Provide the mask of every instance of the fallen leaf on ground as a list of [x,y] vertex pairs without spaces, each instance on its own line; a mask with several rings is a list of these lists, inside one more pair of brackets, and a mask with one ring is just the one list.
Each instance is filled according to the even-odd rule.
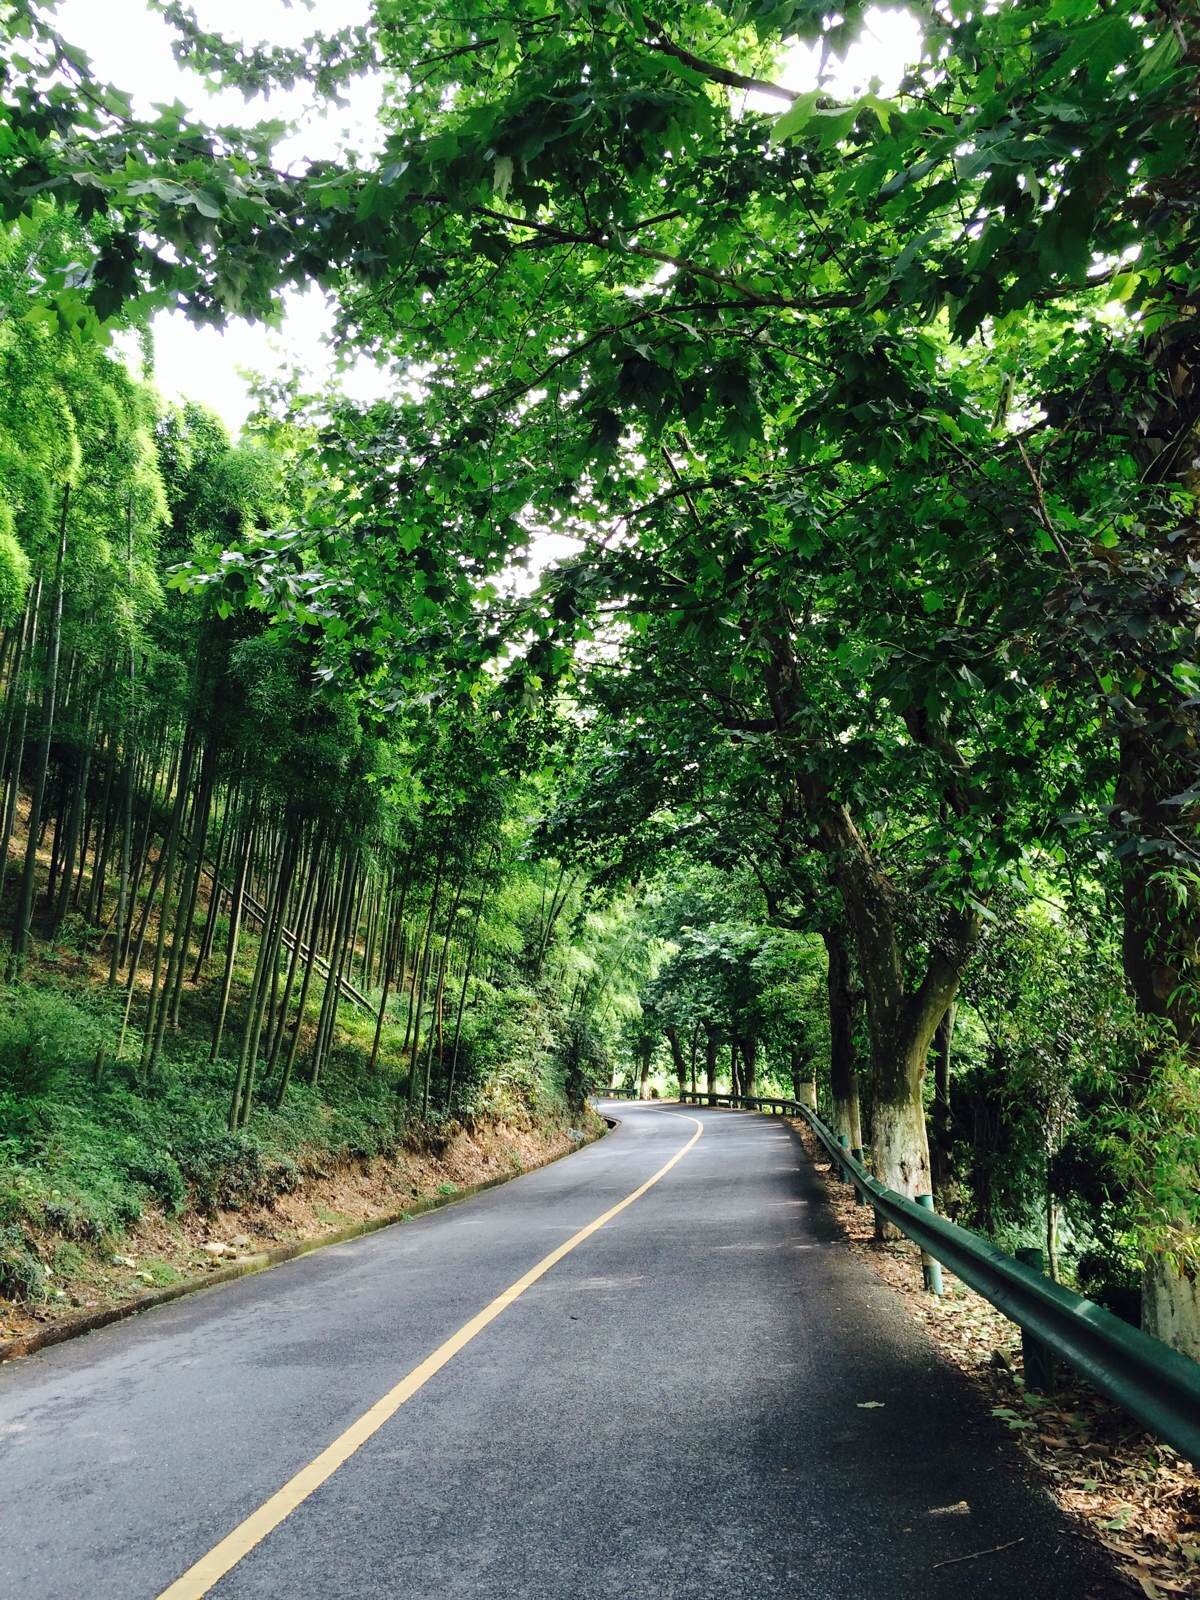
[[[1136,1592],[1163,1600],[1185,1595],[1200,1600],[1200,1476],[1170,1448],[1144,1433],[1129,1417],[1065,1370],[1057,1393],[1051,1397],[1025,1391],[1019,1329],[980,1296],[945,1271],[945,1295],[939,1299],[923,1291],[919,1250],[907,1240],[881,1245],[873,1237],[873,1212],[856,1204],[840,1182],[824,1182],[828,1203],[850,1246],[902,1300],[946,1358],[975,1381],[1015,1444],[1036,1466],[1059,1505],[1076,1523],[1081,1535],[1103,1545],[1120,1562],[1120,1572]],[[807,1125],[792,1123],[811,1159],[818,1148]]]

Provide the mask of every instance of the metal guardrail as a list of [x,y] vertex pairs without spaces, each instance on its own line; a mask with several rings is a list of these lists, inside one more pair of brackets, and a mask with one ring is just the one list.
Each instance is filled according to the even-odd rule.
[[681,1095],[681,1103],[761,1110],[802,1118],[847,1180],[873,1209],[995,1306],[1043,1348],[1055,1353],[1089,1382],[1191,1462],[1200,1467],[1200,1365],[984,1240],[882,1184],[853,1156],[811,1107],[772,1097],[694,1094]]
[[679,1100],[679,1104],[693,1104],[732,1109],[746,1108],[790,1116],[795,1115],[798,1103],[786,1097],[754,1096],[684,1091]]
[[596,1098],[638,1099],[637,1091],[631,1089],[617,1088],[608,1088],[595,1091]]

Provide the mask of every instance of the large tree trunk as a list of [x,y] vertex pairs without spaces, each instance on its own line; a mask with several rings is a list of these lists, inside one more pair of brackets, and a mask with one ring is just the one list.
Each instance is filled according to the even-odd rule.
[[1143,1279],[1142,1304],[1142,1321],[1145,1331],[1195,1360],[1200,1360],[1200,1282],[1194,1269],[1181,1269],[1171,1266],[1162,1254],[1146,1262]]
[[751,1034],[741,1034],[739,1038],[739,1050],[742,1067],[741,1077],[742,1081],[741,1093],[749,1097],[754,1097],[756,1089],[757,1048],[757,1039]]
[[679,1037],[678,1030],[675,1026],[667,1026],[664,1030],[668,1043],[677,1079],[679,1096],[681,1100],[687,1088],[687,1064]]
[[862,1149],[862,1140],[859,1081],[853,1040],[854,996],[851,980],[850,957],[845,938],[840,928],[829,928],[822,933],[827,955],[827,989],[830,1036],[830,1083],[833,1131],[844,1137],[851,1149]]
[[[1175,485],[1191,496],[1193,517],[1185,539],[1175,509],[1150,526],[1165,575],[1157,578],[1156,619],[1148,635],[1135,634],[1124,644],[1136,689],[1120,730],[1114,812],[1125,819],[1135,847],[1122,853],[1124,969],[1138,1009],[1158,1027],[1131,1086],[1135,1117],[1142,1110],[1153,1120],[1158,1089],[1169,1060],[1190,1079],[1200,1070],[1200,883],[1195,872],[1195,842],[1200,833],[1200,807],[1196,801],[1200,716],[1186,689],[1169,678],[1171,656],[1194,657],[1194,603],[1165,602],[1166,594],[1194,595],[1197,509],[1200,499],[1200,370],[1195,359],[1195,307],[1183,308],[1168,286],[1163,306],[1169,313],[1147,342],[1145,354],[1155,370],[1145,395],[1133,452],[1144,485]],[[1193,1205],[1197,1176],[1186,1155],[1173,1162],[1160,1148],[1154,1153],[1156,1187],[1169,1176],[1181,1200],[1174,1213],[1152,1219],[1161,1241],[1144,1263],[1143,1322],[1146,1329],[1195,1359],[1200,1359],[1200,1279],[1193,1254],[1199,1222]],[[1179,1103],[1167,1114],[1181,1151],[1200,1137],[1200,1127],[1178,1128]],[[1200,54],[1200,34],[1191,26],[1178,32],[1193,69]],[[1128,559],[1140,593],[1145,583],[1142,534]]]
[[812,1049],[804,1042],[793,1043],[790,1054],[790,1071],[794,1101],[814,1111],[817,1109],[817,1088],[813,1065]]
[[[1169,1036],[1146,1047],[1135,1088],[1135,1103],[1152,1107],[1159,1079],[1170,1058],[1182,1056],[1194,1071],[1200,1068],[1200,890],[1193,871],[1171,871],[1162,843],[1173,836],[1196,837],[1200,808],[1168,804],[1195,775],[1188,763],[1182,713],[1175,717],[1169,705],[1146,706],[1144,724],[1123,732],[1116,803],[1151,849],[1123,856],[1124,970],[1140,1012],[1168,1026]],[[1179,1259],[1177,1251],[1194,1243],[1197,1221],[1183,1210],[1163,1223],[1163,1241],[1144,1263],[1142,1318],[1145,1330],[1200,1361],[1200,1280],[1195,1265]],[[1184,1169],[1182,1156],[1173,1179],[1181,1197],[1195,1192],[1196,1172]]]
[[[871,1145],[875,1175],[886,1185],[909,1198],[933,1192],[923,1093],[927,1059],[935,1031],[958,992],[962,972],[977,943],[983,919],[977,911],[948,911],[935,935],[923,977],[916,989],[905,987],[899,930],[894,917],[890,882],[874,860],[848,813],[839,808],[822,825],[835,861],[835,877],[853,939],[866,1002],[871,1052]],[[884,1238],[895,1232],[877,1216],[877,1232]]]
[[914,1027],[908,1017],[891,1018],[891,1025],[874,1021],[872,1028],[872,1070],[871,1145],[874,1171],[883,1183],[909,1198],[932,1193],[932,1176],[923,1095],[926,1056],[938,1020],[927,1016],[924,1025]]
[[952,1125],[951,1100],[951,1074],[953,1034],[957,1005],[952,1001],[938,1025],[934,1038],[934,1071],[933,1134],[931,1148],[933,1191],[939,1202],[949,1177],[949,1154]]
[[[871,1049],[872,1147],[875,1174],[888,1186],[910,1197],[932,1191],[923,1097],[926,1057],[935,1029],[957,993],[963,967],[978,940],[982,920],[978,911],[948,911],[930,942],[932,947],[925,973],[916,987],[906,984],[891,884],[848,810],[811,767],[796,772],[797,811],[816,826],[816,843],[828,860],[831,880],[841,899],[866,1001]],[[789,631],[781,628],[771,636],[771,658],[765,672],[765,686],[780,731],[788,729],[805,698]],[[929,728],[928,719],[915,718],[910,731],[915,741],[930,744],[944,764],[947,801],[956,812],[970,809],[964,764],[950,741]],[[877,1216],[877,1230],[884,1236],[888,1229]]]
[[719,1031],[709,1023],[705,1023],[705,1062],[706,1094],[715,1095],[720,1037]]

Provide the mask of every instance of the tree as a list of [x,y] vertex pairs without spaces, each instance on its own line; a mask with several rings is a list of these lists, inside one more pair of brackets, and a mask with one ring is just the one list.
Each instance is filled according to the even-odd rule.
[[[206,132],[172,113],[144,123],[59,40],[40,6],[17,5],[7,59],[11,145],[0,201],[25,226],[50,195],[82,225],[88,266],[78,282],[58,267],[34,284],[34,310],[76,330],[166,292],[204,316],[265,307],[280,284],[309,276],[339,289],[343,334],[386,355],[406,378],[395,403],[363,410],[316,401],[299,422],[313,449],[287,521],[199,564],[217,613],[268,611],[355,709],[488,703],[527,730],[569,690],[589,770],[615,752],[626,775],[610,818],[578,792],[553,875],[625,827],[631,839],[605,870],[627,873],[687,835],[753,871],[772,919],[821,934],[827,946],[834,1099],[854,1139],[850,1017],[862,992],[872,1149],[883,1179],[910,1194],[931,1191],[924,1088],[929,1056],[991,918],[1043,862],[1121,882],[1125,976],[1146,1023],[1127,1089],[1145,1123],[1196,1069],[1196,589],[1194,523],[1195,126],[1186,92],[1198,49],[1191,21],[1120,2],[1098,14],[1085,0],[933,16],[899,93],[840,104],[772,77],[786,42],[842,46],[863,18],[804,6],[760,17],[689,3],[649,20],[635,7],[552,15],[532,0],[504,20],[386,0],[371,31],[313,47],[330,90],[370,54],[402,82],[378,164],[273,172],[269,133]],[[1186,1349],[1200,1341],[1190,1127],[1145,1229],[1148,1319]],[[187,56],[242,87],[288,78],[298,61],[274,51],[244,58],[170,6]],[[438,852],[420,942],[435,1016],[444,999],[437,929],[463,905]],[[528,556],[534,529],[567,536],[579,549],[526,595],[504,586],[505,569]],[[338,896],[339,947],[371,891],[353,865]],[[548,938],[562,887],[555,877],[539,928]],[[546,937],[534,936],[529,971],[544,965]]]

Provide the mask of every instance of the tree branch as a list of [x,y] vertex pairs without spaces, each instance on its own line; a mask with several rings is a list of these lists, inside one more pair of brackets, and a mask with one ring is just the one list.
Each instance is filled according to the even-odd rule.
[[[471,207],[474,213],[507,225],[521,227],[557,243],[585,245],[610,253],[633,256],[667,265],[683,274],[715,283],[734,292],[750,305],[805,311],[858,307],[862,301],[862,294],[842,294],[811,297],[804,299],[761,291],[742,279],[690,259],[615,239],[598,229],[583,234],[554,224],[504,213],[485,206]],[[636,224],[630,231],[638,231]]]
[[679,46],[670,39],[661,23],[647,17],[646,24],[656,37],[647,41],[651,49],[669,56],[714,82],[730,87],[763,94],[793,104],[800,94],[767,80],[743,74],[704,60]]

